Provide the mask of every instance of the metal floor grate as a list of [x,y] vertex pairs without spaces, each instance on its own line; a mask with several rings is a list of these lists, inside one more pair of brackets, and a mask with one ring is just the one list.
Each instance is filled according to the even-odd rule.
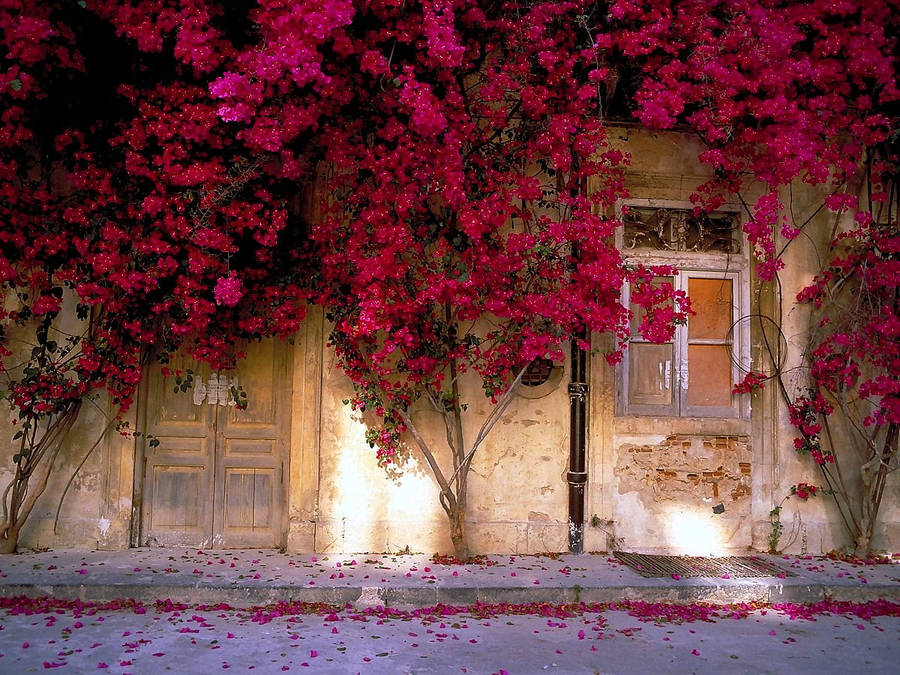
[[732,577],[765,577],[781,575],[794,576],[791,572],[783,569],[772,563],[754,556],[737,556],[715,557],[659,555],[644,554],[616,551],[613,556],[645,577],[665,577],[675,575],[682,577],[720,577],[726,574]]

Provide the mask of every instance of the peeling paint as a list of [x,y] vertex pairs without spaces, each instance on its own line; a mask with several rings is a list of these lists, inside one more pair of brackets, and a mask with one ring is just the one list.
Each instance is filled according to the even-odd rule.
[[704,436],[670,435],[663,442],[646,444],[628,443],[619,446],[615,472],[619,480],[620,493],[635,491],[655,502],[688,498],[705,500],[730,498],[733,503],[750,498],[751,452],[749,438],[738,436]]

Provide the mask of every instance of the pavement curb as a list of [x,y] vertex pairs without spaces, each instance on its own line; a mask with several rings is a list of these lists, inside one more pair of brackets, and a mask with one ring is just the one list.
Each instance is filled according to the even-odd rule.
[[712,583],[695,583],[680,585],[583,587],[578,585],[535,588],[486,586],[480,587],[422,587],[356,586],[307,588],[294,585],[270,586],[238,586],[115,584],[16,583],[0,585],[0,595],[9,597],[22,595],[30,597],[48,596],[94,602],[107,602],[128,598],[147,604],[166,599],[193,604],[212,604],[225,603],[238,608],[282,602],[322,603],[362,607],[379,605],[398,608],[420,608],[443,604],[461,606],[483,603],[489,604],[564,603],[609,603],[626,600],[651,603],[688,604],[701,602],[713,604],[732,604],[747,602],[810,604],[828,599],[861,603],[878,600],[900,601],[900,587],[873,585],[861,588],[857,586],[783,584],[719,585]]
[[646,577],[604,555],[497,555],[464,565],[447,565],[424,554],[297,554],[254,550],[208,551],[193,549],[130,549],[126,551],[60,550],[0,556],[0,596],[51,596],[97,602],[132,599],[147,605],[166,599],[191,605],[224,603],[237,608],[284,602],[322,603],[360,608],[382,606],[406,610],[443,604],[464,607],[477,603],[518,605],[536,603],[610,603],[628,601],[671,604],[814,603],[828,599],[861,603],[877,600],[900,602],[900,564],[865,566],[809,556],[786,557],[760,556],[781,571],[777,576],[745,577],[727,573],[707,577],[682,576]]

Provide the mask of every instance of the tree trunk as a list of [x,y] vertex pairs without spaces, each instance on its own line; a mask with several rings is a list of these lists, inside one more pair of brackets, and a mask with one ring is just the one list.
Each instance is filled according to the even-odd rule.
[[18,532],[12,533],[8,532],[6,536],[0,538],[0,554],[13,554],[16,552],[18,541]]
[[867,503],[862,504],[862,517],[859,531],[854,541],[854,555],[860,558],[867,559],[870,554],[877,521],[886,481],[889,473],[892,460],[896,452],[896,447],[900,433],[897,424],[891,423],[888,427],[881,452],[873,460],[877,460],[874,478],[864,482],[862,499]]
[[24,481],[19,466],[15,474],[3,495],[4,505],[4,510],[7,511],[6,521],[0,531],[0,554],[12,554],[16,553],[21,525],[17,523],[22,500],[20,496]]
[[866,533],[861,533],[856,539],[854,546],[853,555],[862,559],[866,559],[869,557],[871,541],[870,537]]
[[465,504],[464,500],[458,500],[455,505],[448,514],[450,525],[450,533],[451,539],[454,549],[454,554],[457,559],[464,562],[468,559],[470,554],[465,519]]

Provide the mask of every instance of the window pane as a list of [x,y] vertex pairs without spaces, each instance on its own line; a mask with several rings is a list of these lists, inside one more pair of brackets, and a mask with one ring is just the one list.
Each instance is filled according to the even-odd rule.
[[[631,330],[631,335],[635,337],[640,337],[640,325],[646,313],[644,308],[632,302],[630,308],[632,313]],[[659,288],[666,284],[670,287],[674,285],[674,277],[655,277],[650,284],[654,287]],[[634,287],[632,287],[632,293],[634,293]],[[666,304],[671,304],[671,302]]]
[[732,306],[733,302],[732,279],[689,278],[688,285],[688,293],[692,308],[695,314],[689,317],[688,324],[689,339],[725,339],[732,324]]
[[729,346],[724,345],[688,345],[688,381],[687,406],[704,406],[731,407],[732,369]]
[[628,348],[629,368],[629,403],[637,405],[672,405],[673,347],[671,343],[661,345],[642,343],[631,343]]

